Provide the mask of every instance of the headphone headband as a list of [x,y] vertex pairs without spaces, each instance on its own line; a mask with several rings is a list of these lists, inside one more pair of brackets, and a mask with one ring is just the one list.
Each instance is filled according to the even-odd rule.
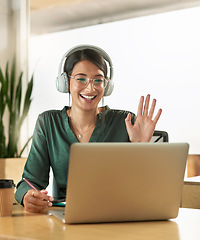
[[104,92],[104,96],[107,96],[111,94],[113,90],[114,86],[112,79],[113,77],[113,66],[112,61],[108,54],[102,49],[96,46],[90,45],[78,45],[68,50],[63,56],[59,65],[58,74],[58,76],[56,82],[56,86],[58,90],[59,91],[65,93],[69,92],[68,79],[67,74],[61,69],[63,69],[63,65],[68,57],[75,52],[86,49],[90,49],[95,51],[99,53],[99,54],[103,56],[104,60],[106,60],[109,65],[109,83]]

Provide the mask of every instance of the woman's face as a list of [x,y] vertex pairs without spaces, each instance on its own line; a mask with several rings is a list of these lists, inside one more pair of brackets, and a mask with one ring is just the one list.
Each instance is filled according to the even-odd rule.
[[[91,80],[97,78],[104,78],[104,74],[102,70],[99,69],[96,65],[91,62],[87,60],[82,60],[84,61],[81,61],[75,65],[70,78],[70,91],[72,98],[72,106],[80,108],[80,109],[88,111],[89,110],[97,109],[98,105],[104,94],[104,87],[97,87],[93,85],[95,84]],[[90,81],[88,85],[86,86],[80,84],[80,82],[78,83],[76,79],[72,78],[76,76],[80,76],[84,78],[84,79],[89,77]]]

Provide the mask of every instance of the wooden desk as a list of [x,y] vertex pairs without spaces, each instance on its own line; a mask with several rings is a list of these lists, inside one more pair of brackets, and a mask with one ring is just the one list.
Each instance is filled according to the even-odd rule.
[[18,239],[22,240],[29,239],[39,239],[46,240],[65,239],[72,240],[79,239],[96,240],[103,239],[122,240],[126,239],[155,240],[195,240],[200,239],[200,230],[199,226],[200,220],[200,210],[188,209],[180,209],[179,215],[176,219],[169,221],[139,222],[117,223],[95,224],[91,224],[69,225],[62,223],[53,216],[49,216],[47,213],[37,214],[31,214],[24,211],[23,207],[19,205],[15,205],[13,211],[13,217],[0,217],[0,239]]
[[182,194],[182,202],[181,206],[185,208],[191,208],[200,209],[200,176],[196,176],[198,177],[194,177],[188,178],[184,180],[184,184]]

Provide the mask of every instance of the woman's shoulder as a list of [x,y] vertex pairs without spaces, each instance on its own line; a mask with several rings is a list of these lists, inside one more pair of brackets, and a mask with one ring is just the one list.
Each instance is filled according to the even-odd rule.
[[67,108],[66,106],[61,110],[49,110],[45,111],[40,114],[39,113],[38,120],[41,121],[45,121],[43,122],[52,121],[50,120],[55,121],[63,121],[67,118],[67,114],[66,113]]
[[67,116],[66,112],[67,108],[66,105],[63,109],[59,110],[54,109],[45,111],[40,114],[39,113],[39,117],[43,118],[44,117],[50,117],[50,116],[54,117],[59,116],[64,116],[62,115]]
[[110,109],[107,105],[106,107],[105,105],[104,110],[99,116],[103,121],[110,122],[115,122],[119,124],[121,123],[119,122],[123,122],[124,124],[124,121],[126,118],[129,112],[130,114],[131,112],[131,120],[133,124],[134,124],[134,123],[136,119],[136,115],[130,111],[126,110],[116,109]]
[[135,116],[135,114],[130,111],[126,110],[116,109],[111,109],[107,106],[105,106],[105,115],[110,116],[122,116],[126,117],[128,113],[131,113],[132,116]]

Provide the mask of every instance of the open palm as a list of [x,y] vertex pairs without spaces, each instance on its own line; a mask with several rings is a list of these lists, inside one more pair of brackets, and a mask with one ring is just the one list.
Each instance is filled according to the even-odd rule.
[[132,125],[131,120],[131,116],[130,112],[125,120],[125,122],[130,141],[133,142],[148,142],[150,141],[152,137],[157,123],[159,119],[162,112],[162,109],[160,109],[154,119],[153,118],[155,108],[156,104],[156,99],[153,99],[152,104],[150,110],[149,109],[150,95],[147,95],[147,96],[144,104],[144,97],[142,96],[139,103],[137,115],[134,125]]

